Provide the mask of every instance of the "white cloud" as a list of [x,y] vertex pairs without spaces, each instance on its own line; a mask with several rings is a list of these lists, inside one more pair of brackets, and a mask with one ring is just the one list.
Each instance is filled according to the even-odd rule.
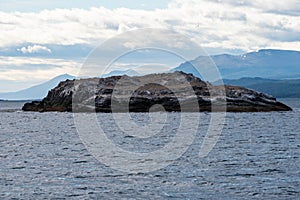
[[21,81],[26,81],[31,80],[38,81],[43,81],[47,80],[52,77],[66,73],[68,73],[76,75],[81,64],[80,62],[71,61],[60,59],[51,59],[39,58],[17,57],[6,57],[0,56],[0,80]]
[[51,65],[66,66],[76,66],[80,65],[80,63],[75,61],[60,59],[53,59],[37,58],[19,57],[10,57],[0,56],[0,66],[22,66],[27,64],[38,65],[47,64]]
[[[181,33],[191,40],[216,53],[221,51],[232,52],[249,51],[264,48],[274,48],[300,50],[300,0],[279,1],[269,0],[172,0],[166,9],[144,10],[123,8],[109,9],[102,7],[86,9],[65,9],[45,10],[37,13],[9,12],[0,12],[0,49],[8,49],[13,46],[25,46],[18,50],[25,54],[31,54],[43,52],[50,54],[52,50],[47,47],[54,45],[97,44],[126,31],[141,28],[162,28]],[[74,73],[80,67],[80,63],[74,61],[54,59],[6,57],[0,55],[0,80],[45,80],[62,73]],[[137,35],[134,40],[122,43],[124,47],[131,49],[137,46],[141,43],[145,45],[164,41],[166,46],[171,46],[190,51],[179,38],[174,38],[170,36],[162,38],[149,38],[149,40],[139,39]],[[34,44],[29,46],[23,44]]]
[[[295,35],[300,32],[300,5],[299,0],[280,1],[266,0],[241,0],[237,1],[229,0],[176,0],[171,2],[166,9],[146,10],[129,9],[125,8],[109,9],[103,7],[97,8],[92,8],[88,10],[82,9],[66,9],[46,10],[36,13],[10,13],[0,12],[0,38],[5,38],[0,41],[0,47],[4,47],[17,44],[30,43],[42,45],[51,44],[60,44],[65,45],[98,43],[124,31],[140,28],[150,27],[171,29],[187,35],[194,40],[200,42],[204,47],[227,49],[239,49],[247,51],[257,48],[276,48],[284,46],[285,49],[295,48],[295,42],[300,45],[299,38],[293,39],[292,44],[283,40],[291,32]],[[275,37],[270,34],[270,32],[282,31]],[[300,49],[299,45],[296,50]],[[280,44],[280,40],[284,41]]]
[[27,47],[23,47],[20,49],[17,50],[20,51],[24,54],[40,53],[44,52],[51,53],[51,49],[47,48],[46,46],[36,45],[30,46],[30,45]]

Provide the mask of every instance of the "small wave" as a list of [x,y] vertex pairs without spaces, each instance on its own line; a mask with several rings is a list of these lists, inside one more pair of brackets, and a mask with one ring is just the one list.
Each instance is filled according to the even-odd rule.
[[23,110],[19,109],[0,109],[0,112],[10,112],[8,113],[14,112],[18,112]]

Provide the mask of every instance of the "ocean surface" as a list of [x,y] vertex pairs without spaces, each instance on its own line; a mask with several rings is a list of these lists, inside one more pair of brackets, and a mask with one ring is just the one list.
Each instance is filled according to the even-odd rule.
[[[201,113],[201,122],[194,141],[182,156],[165,167],[151,172],[128,173],[112,169],[92,156],[80,139],[77,130],[72,113],[42,113],[24,112],[20,110],[24,102],[0,102],[0,199],[165,199],[300,199],[300,99],[280,99],[293,108],[293,112],[247,113],[227,113],[223,131],[216,145],[206,157],[202,158],[198,156],[201,145],[210,121],[210,113]],[[97,114],[97,119],[107,133],[107,137],[120,147],[129,151],[146,152],[159,149],[168,143],[180,121],[180,113],[170,113],[162,132],[151,139],[137,139],[124,134],[113,124],[111,114]],[[144,125],[149,122],[149,116],[145,113],[131,115],[137,124]]]

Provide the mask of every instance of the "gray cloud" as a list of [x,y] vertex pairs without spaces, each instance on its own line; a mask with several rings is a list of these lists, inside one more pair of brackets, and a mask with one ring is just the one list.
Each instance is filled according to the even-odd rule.
[[[82,49],[83,46],[94,46],[125,31],[142,28],[164,28],[179,33],[200,44],[206,49],[213,53],[227,52],[232,53],[243,52],[265,48],[278,48],[296,50],[300,50],[300,0],[283,1],[263,0],[172,0],[167,8],[151,10],[131,9],[126,8],[110,9],[102,7],[86,9],[64,9],[46,10],[34,13],[15,12],[0,12],[0,38],[6,38],[0,41],[0,67],[1,71],[0,79],[11,80],[21,80],[41,79],[45,80],[61,73],[72,73],[80,66],[79,62],[63,59],[70,59],[72,52],[78,57],[83,54],[87,55],[87,50]],[[149,41],[142,41],[137,39],[133,42],[123,43],[124,48],[134,48],[138,42],[146,44],[154,44],[162,38],[149,38]],[[181,41],[177,42],[172,38],[163,38],[167,46],[182,47],[182,51],[191,51]],[[5,53],[4,51],[13,47],[19,47],[18,56],[27,56],[26,58],[13,56],[14,52]],[[47,59],[33,58],[37,54],[42,52]],[[51,55],[58,57],[57,52],[62,53],[60,59],[50,59]],[[61,47],[70,47],[69,52],[67,48],[63,51]],[[76,51],[72,51],[72,46]],[[37,77],[29,76],[33,74]]]
[[[265,29],[270,28],[270,30],[265,32],[271,32],[275,24],[279,24],[284,28],[293,32],[300,32],[300,17],[294,13],[300,13],[299,0],[282,1],[264,0],[242,0],[238,1],[230,0],[216,0],[212,1],[204,0],[176,0],[171,2],[167,9],[147,10],[136,10],[124,8],[114,9],[109,9],[102,7],[98,8],[84,9],[66,9],[46,10],[36,13],[10,13],[0,12],[1,23],[0,36],[7,39],[0,41],[0,47],[3,47],[26,43],[36,44],[42,46],[50,44],[63,45],[85,44],[98,43],[125,31],[140,28],[151,27],[172,29],[202,42],[209,47],[233,49],[239,48],[246,51],[266,44],[275,39],[267,34],[262,36],[260,29]],[[287,23],[282,23],[283,19],[288,17]],[[246,32],[251,32],[252,37],[248,37]],[[229,38],[227,42],[222,41],[222,38]],[[296,46],[292,45],[285,48],[293,48]],[[243,46],[238,46],[242,43],[248,44]],[[15,24],[13,30],[10,24]],[[251,46],[246,46],[249,44],[254,44]],[[253,38],[257,35],[257,39]]]

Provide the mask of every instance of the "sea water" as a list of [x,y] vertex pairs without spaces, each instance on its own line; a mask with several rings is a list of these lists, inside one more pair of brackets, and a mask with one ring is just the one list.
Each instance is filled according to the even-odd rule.
[[[46,113],[22,112],[20,109],[24,102],[0,102],[0,199],[7,199],[15,198],[24,199],[123,199],[248,199],[300,199],[300,99],[280,99],[293,108],[293,112],[245,113],[227,113],[223,130],[215,146],[206,157],[199,157],[199,151],[210,122],[210,113],[201,113],[201,122],[194,140],[185,153],[177,159],[160,169],[150,172],[131,173],[116,170],[96,159],[83,143],[79,136],[72,113],[64,113],[52,112]],[[97,118],[111,141],[127,151],[148,152],[159,149],[168,143],[180,121],[180,113],[170,113],[170,120],[163,121],[166,125],[161,133],[150,138],[143,139],[123,134],[112,122],[113,118],[111,114],[98,113]],[[149,115],[145,113],[135,113],[131,115],[137,124],[146,125],[149,121]]]

